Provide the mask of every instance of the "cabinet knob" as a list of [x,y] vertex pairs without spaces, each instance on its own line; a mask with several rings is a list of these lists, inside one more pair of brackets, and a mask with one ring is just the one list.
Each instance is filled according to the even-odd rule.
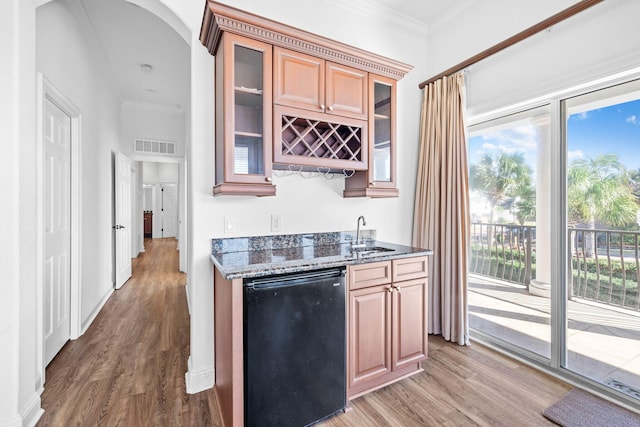
[[265,176],[265,181],[268,182],[272,182],[272,178],[268,176],[266,178]]
[[331,111],[333,111],[334,107],[333,106],[329,106],[328,109]]
[[386,290],[386,292],[391,293],[393,292],[393,288],[391,287],[387,287]]
[[321,104],[320,107],[320,109],[324,110],[325,108],[325,104]]

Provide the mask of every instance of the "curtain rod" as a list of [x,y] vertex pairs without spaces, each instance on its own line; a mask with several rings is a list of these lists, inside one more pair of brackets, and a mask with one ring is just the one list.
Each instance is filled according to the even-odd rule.
[[422,89],[427,85],[445,76],[453,74],[494,54],[519,42],[564,20],[587,9],[596,4],[600,3],[605,0],[583,0],[546,19],[487,49],[444,71],[419,84],[419,88]]

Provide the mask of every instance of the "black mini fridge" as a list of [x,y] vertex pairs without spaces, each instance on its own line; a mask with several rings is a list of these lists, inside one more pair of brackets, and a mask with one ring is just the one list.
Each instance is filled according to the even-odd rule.
[[307,426],[343,410],[346,404],[345,269],[333,269],[244,280],[244,404],[245,426],[254,427],[261,426],[296,427]]

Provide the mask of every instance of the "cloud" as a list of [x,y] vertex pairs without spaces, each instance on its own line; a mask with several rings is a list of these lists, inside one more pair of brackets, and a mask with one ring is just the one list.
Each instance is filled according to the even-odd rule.
[[584,154],[582,150],[576,150],[572,151],[568,151],[567,155],[569,160],[573,160],[584,157]]
[[572,119],[574,117],[579,120],[586,120],[588,117],[588,111],[585,111],[571,115]]
[[524,152],[535,152],[537,148],[537,142],[538,136],[536,127],[532,125],[525,125],[495,132],[482,135],[483,144],[482,148],[487,151],[492,151],[499,150],[507,153]]
[[635,125],[639,124],[638,119],[639,118],[635,115],[630,115],[626,120],[627,123],[630,123]]

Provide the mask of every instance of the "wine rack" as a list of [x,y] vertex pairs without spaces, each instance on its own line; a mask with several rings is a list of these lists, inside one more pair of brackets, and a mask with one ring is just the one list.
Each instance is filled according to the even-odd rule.
[[367,168],[366,122],[355,120],[348,121],[344,123],[332,123],[317,117],[313,118],[307,112],[304,118],[283,113],[276,115],[278,130],[273,134],[281,136],[274,143],[274,159],[276,163],[344,169],[362,170]]

